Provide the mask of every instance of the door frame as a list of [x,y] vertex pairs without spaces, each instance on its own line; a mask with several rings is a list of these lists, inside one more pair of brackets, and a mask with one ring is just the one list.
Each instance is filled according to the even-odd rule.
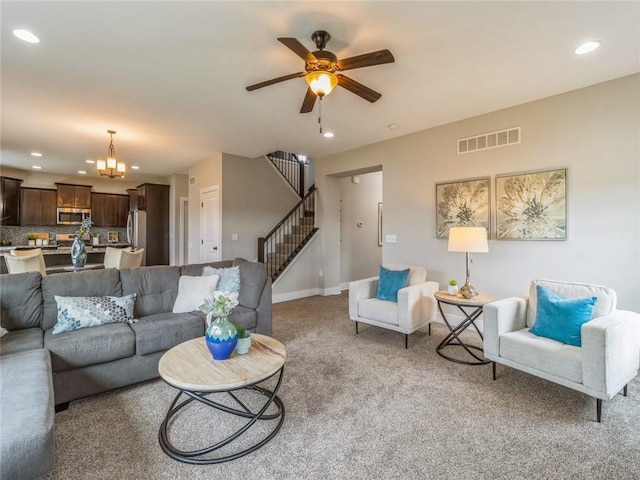
[[204,253],[203,234],[202,236],[204,221],[204,195],[211,192],[218,192],[218,209],[217,216],[219,225],[217,229],[218,235],[216,241],[218,245],[219,257],[221,259],[223,258],[222,245],[222,222],[221,218],[222,214],[221,204],[220,189],[219,185],[214,185],[200,189],[200,195],[199,199],[200,207],[200,213],[199,217],[200,221],[199,226],[200,240],[199,249],[199,261],[200,263],[204,262]]
[[179,214],[178,237],[178,265],[186,265],[188,262],[188,253],[185,259],[185,248],[187,244],[188,232],[185,227],[188,219],[189,207],[188,209],[189,201],[188,196],[179,196]]

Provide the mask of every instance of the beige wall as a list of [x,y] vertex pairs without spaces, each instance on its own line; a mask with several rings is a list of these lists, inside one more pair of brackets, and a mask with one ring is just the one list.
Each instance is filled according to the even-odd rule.
[[378,244],[378,203],[383,201],[383,171],[359,175],[347,176],[339,180],[341,205],[341,273],[340,281],[343,288],[347,288],[350,281],[376,276],[382,261],[382,249]]
[[[568,241],[489,241],[489,254],[476,254],[471,268],[473,284],[481,291],[496,297],[525,294],[532,278],[546,278],[608,285],[617,291],[620,308],[640,310],[638,287],[640,283],[640,146],[637,138],[640,127],[640,74],[601,84],[334,155],[317,159],[316,178],[319,191],[320,225],[324,292],[333,290],[340,285],[339,180],[335,175],[381,165],[384,173],[384,233],[397,235],[397,243],[383,245],[383,262],[419,263],[428,267],[430,279],[439,281],[442,288],[450,277],[464,278],[464,254],[447,252],[447,241],[435,237],[435,183],[490,175],[493,195],[495,174],[568,167]],[[456,139],[511,127],[522,126],[522,144],[462,155],[456,155]]]
[[[223,258],[230,259],[241,257],[250,260],[257,260],[257,239],[266,235],[299,201],[298,197],[264,157],[252,159],[223,153],[222,167],[223,171],[222,244]],[[232,240],[232,234],[237,234],[238,240]]]

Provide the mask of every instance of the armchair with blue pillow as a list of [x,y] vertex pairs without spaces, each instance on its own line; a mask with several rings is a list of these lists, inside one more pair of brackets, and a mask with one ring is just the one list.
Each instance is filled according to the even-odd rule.
[[596,397],[597,421],[601,422],[602,400],[610,400],[622,390],[626,397],[628,383],[638,374],[640,359],[640,317],[638,313],[616,309],[617,295],[612,289],[600,286],[544,280],[534,280],[531,285],[529,296],[509,298],[486,304],[483,310],[484,324],[484,356],[493,362],[493,378],[496,379],[496,362]]
[[405,348],[408,348],[408,335],[423,327],[428,327],[430,332],[430,323],[435,320],[436,312],[435,292],[439,289],[438,283],[433,281],[427,281],[427,272],[424,267],[412,265],[388,265],[380,267],[378,276],[352,282],[349,286],[349,313],[351,320],[355,321],[356,333],[359,333],[358,324],[363,323],[400,332],[405,334]]

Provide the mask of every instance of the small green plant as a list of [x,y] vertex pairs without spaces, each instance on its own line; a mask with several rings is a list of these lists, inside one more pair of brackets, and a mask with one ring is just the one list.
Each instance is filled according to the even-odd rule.
[[457,286],[457,281],[456,279],[452,279],[449,281],[449,285],[452,286]]
[[35,234],[27,234],[26,236],[27,240],[36,240],[36,238],[37,238]]
[[239,339],[244,338],[250,338],[251,334],[250,331],[243,327],[236,324],[237,336]]

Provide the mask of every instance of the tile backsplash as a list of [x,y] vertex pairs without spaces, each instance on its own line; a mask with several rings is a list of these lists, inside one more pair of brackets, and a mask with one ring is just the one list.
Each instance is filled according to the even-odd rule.
[[[0,239],[5,239],[11,242],[11,246],[16,246],[27,245],[27,241],[26,234],[33,232],[48,232],[50,239],[55,240],[57,234],[75,234],[78,228],[74,226],[0,226]],[[118,243],[126,243],[126,229],[121,227],[93,227],[90,233],[99,233],[99,244],[108,244],[108,232],[118,232]]]

